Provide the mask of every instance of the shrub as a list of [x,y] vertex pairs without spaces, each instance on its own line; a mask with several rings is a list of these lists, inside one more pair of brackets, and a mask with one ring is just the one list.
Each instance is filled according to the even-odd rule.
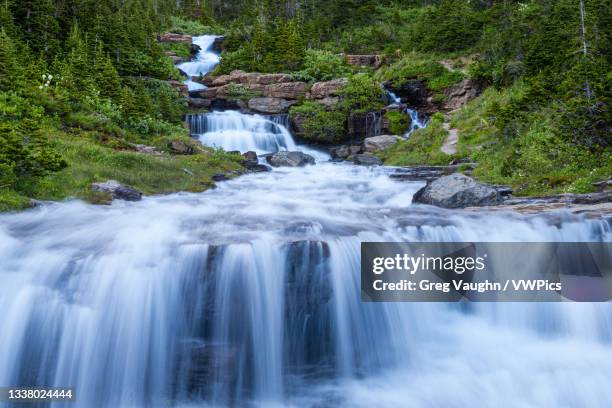
[[351,70],[342,57],[329,51],[308,49],[310,50],[306,50],[304,61],[304,67],[302,73],[317,80],[325,81],[346,76],[350,74]]
[[389,111],[384,114],[389,123],[389,129],[393,135],[402,135],[406,133],[410,127],[411,123],[410,117],[406,114],[402,112]]
[[310,141],[325,143],[337,143],[341,141],[345,135],[344,124],[347,116],[342,112],[336,110],[328,111],[320,104],[315,102],[306,102],[299,106],[295,106],[290,109],[290,116],[301,123],[302,137]]
[[370,74],[360,73],[349,77],[348,83],[341,89],[340,94],[342,98],[341,107],[345,112],[358,113],[363,113],[380,110],[384,107],[384,103],[385,93],[378,82]]

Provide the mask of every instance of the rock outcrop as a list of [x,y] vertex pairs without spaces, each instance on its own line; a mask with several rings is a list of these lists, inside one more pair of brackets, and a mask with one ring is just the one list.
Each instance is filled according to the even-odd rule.
[[113,198],[111,199],[119,199],[129,201],[138,201],[142,199],[142,193],[139,191],[129,186],[123,184],[115,180],[109,180],[105,182],[92,183],[91,190],[96,193],[100,193],[107,194]]
[[482,91],[482,87],[475,82],[469,79],[465,79],[443,91],[446,98],[442,109],[452,111],[460,108],[479,95]]
[[172,140],[167,143],[167,146],[171,153],[184,155],[188,155],[195,154],[195,150],[193,146],[190,145],[185,142],[178,140]]
[[428,204],[446,208],[463,208],[467,207],[497,205],[502,202],[501,194],[491,186],[477,182],[469,177],[459,173],[455,173],[450,175],[442,177],[431,182],[417,192],[412,199],[414,203]]
[[378,69],[382,65],[383,61],[383,56],[374,54],[360,55],[352,55],[348,54],[350,55],[345,55],[345,60],[347,64],[358,67],[363,68],[369,67],[374,69]]
[[267,156],[265,157],[269,164],[275,167],[300,167],[305,166],[311,164],[315,164],[315,159],[311,156],[302,152],[296,151],[280,151]]
[[318,82],[313,84],[308,95],[308,99],[322,99],[339,95],[340,90],[347,84],[348,80],[345,78],[341,78],[328,81]]
[[192,36],[188,35],[166,32],[168,33],[161,34],[157,36],[157,38],[158,42],[179,43],[183,43],[191,45],[192,43]]
[[383,151],[397,143],[400,139],[396,136],[388,135],[382,135],[378,136],[370,137],[364,139],[364,150],[367,152]]
[[277,114],[281,113],[286,112],[288,108],[292,105],[296,103],[296,101],[289,101],[285,99],[281,98],[267,97],[257,97],[249,99],[247,107],[251,110],[255,112],[267,114]]

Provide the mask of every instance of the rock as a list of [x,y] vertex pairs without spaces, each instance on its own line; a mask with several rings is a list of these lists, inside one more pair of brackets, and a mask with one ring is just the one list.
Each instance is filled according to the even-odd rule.
[[190,94],[187,85],[186,85],[182,82],[174,80],[170,80],[166,82],[171,86],[179,90],[180,95],[183,97],[187,98]]
[[231,180],[225,174],[221,173],[216,173],[218,174],[215,174],[211,177],[213,181],[218,182]]
[[383,61],[383,57],[381,55],[369,54],[367,55],[346,55],[345,58],[346,63],[350,65],[364,68],[369,67],[374,69],[378,69],[382,65]]
[[226,110],[235,110],[246,111],[248,108],[247,101],[240,99],[212,99],[210,109],[213,110],[225,111]]
[[[191,77],[191,80],[198,83],[202,84],[208,87],[211,87],[213,82],[214,81],[216,77],[208,75],[200,76],[202,75],[198,76]],[[217,90],[213,91],[216,92],[216,91]]]
[[350,155],[350,153],[349,146],[345,145],[336,147],[329,149],[330,152],[331,158],[333,160],[343,160],[347,159]]
[[174,141],[169,141],[167,145],[169,149],[172,153],[177,154],[190,155],[195,153],[195,151],[194,147],[182,141],[178,140],[172,140]]
[[364,139],[364,150],[367,152],[382,151],[397,143],[400,139],[396,136],[388,135],[382,135],[378,136],[370,137]]
[[612,178],[610,178],[606,180],[603,180],[593,183],[593,186],[596,187],[599,192],[603,192],[612,189]]
[[291,83],[291,77],[286,74],[272,74],[252,73],[248,73],[239,70],[235,70],[228,75],[222,75],[214,79],[210,85],[216,87],[224,86],[230,84],[240,84],[253,86],[254,85],[267,85],[283,83]]
[[246,160],[257,163],[258,161],[258,157],[256,152],[252,151],[248,151],[242,154],[242,155]]
[[446,98],[443,106],[445,110],[455,110],[460,108],[479,95],[482,91],[482,87],[475,82],[469,79],[465,79],[443,91]]
[[162,152],[154,146],[150,146],[142,144],[138,144],[128,143],[128,145],[134,149],[136,151],[140,153],[147,154],[151,154],[160,155],[164,152]]
[[174,55],[170,55],[169,57],[172,61],[174,65],[176,65],[189,61],[189,59],[187,58],[181,57]]
[[383,164],[382,160],[375,156],[368,153],[363,153],[365,154],[356,154],[352,156],[353,158],[353,163],[357,165],[373,166],[377,165],[381,165]]
[[207,88],[205,89],[195,90],[189,92],[189,96],[193,98],[210,99],[215,99],[217,95],[217,88]]
[[428,204],[446,208],[461,208],[479,206],[495,205],[502,202],[501,196],[497,190],[488,185],[479,183],[471,178],[459,173],[455,173],[450,175],[442,177],[429,183],[415,194],[413,198],[413,203],[417,203]]
[[279,83],[267,85],[264,85],[262,91],[263,96],[270,97],[292,99],[298,99],[307,92],[307,84],[304,82],[286,82],[284,83]]
[[397,96],[401,98],[403,102],[413,107],[417,107],[424,106],[428,104],[428,94],[426,86],[424,81],[420,80],[410,80],[398,87],[391,87],[391,89]]
[[188,106],[192,108],[200,109],[205,108],[209,108],[213,102],[209,99],[199,98],[189,98],[188,101]]
[[202,51],[202,49],[198,44],[192,43],[190,46],[190,51],[191,55],[195,56],[196,55],[201,51]]
[[292,110],[289,114],[289,119],[290,127],[292,131],[295,135],[299,137],[303,137],[305,133],[305,125],[307,118],[304,114],[296,113]]
[[324,97],[326,98],[315,100],[315,101],[320,104],[324,106],[326,110],[333,110],[335,109],[337,104],[339,103],[340,99],[339,97]]
[[296,103],[296,101],[292,101],[290,102],[285,99],[281,98],[265,97],[258,97],[252,98],[248,101],[248,108],[252,110],[260,113],[269,114],[275,114],[287,112],[288,108],[292,105]]
[[218,53],[221,53],[223,50],[223,45],[225,40],[225,36],[219,36],[215,38],[211,47],[212,50]]
[[382,128],[382,112],[369,112],[367,113],[351,113],[347,120],[347,130],[349,137],[368,137],[376,134],[376,129],[381,130]]
[[275,167],[279,167],[283,166],[288,167],[301,167],[310,164],[315,164],[315,159],[311,156],[302,152],[296,151],[282,151],[266,156],[268,163]]
[[142,193],[139,191],[129,186],[122,184],[115,180],[109,180],[105,182],[92,183],[91,190],[94,192],[109,194],[113,199],[119,199],[129,201],[138,201],[142,199]]
[[157,38],[158,42],[183,43],[185,43],[191,45],[192,43],[192,37],[188,35],[179,34],[175,33],[169,33],[169,32],[157,36]]
[[345,86],[348,81],[346,78],[341,78],[328,81],[320,82],[316,82],[312,87],[308,95],[308,99],[322,99],[328,97],[334,96],[338,96],[341,89]]

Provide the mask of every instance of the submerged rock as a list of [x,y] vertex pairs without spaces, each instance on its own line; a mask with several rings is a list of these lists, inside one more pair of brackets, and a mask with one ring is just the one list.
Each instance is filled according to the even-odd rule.
[[376,165],[381,165],[383,164],[382,160],[377,157],[373,155],[368,153],[363,153],[365,154],[357,154],[353,155],[353,163],[359,165],[371,166]]
[[113,199],[119,199],[129,201],[138,201],[142,199],[142,193],[139,191],[129,186],[122,184],[115,180],[109,180],[105,182],[92,183],[91,188],[92,192],[109,194]]
[[315,164],[315,159],[311,156],[302,152],[296,151],[281,151],[267,156],[266,159],[272,166],[277,167],[300,167],[311,164]]
[[446,208],[461,208],[477,206],[481,206],[496,205],[502,202],[501,194],[495,189],[488,185],[477,182],[469,177],[459,173],[455,173],[450,175],[442,177],[429,183],[415,194],[413,198],[413,203],[417,203],[428,204]]
[[369,137],[364,140],[364,150],[367,152],[381,151],[385,150],[398,142],[399,140],[398,136],[387,135],[381,135],[379,136]]

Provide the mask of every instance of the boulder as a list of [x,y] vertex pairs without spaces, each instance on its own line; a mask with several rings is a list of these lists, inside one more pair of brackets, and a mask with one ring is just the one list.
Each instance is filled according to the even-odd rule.
[[387,135],[381,135],[379,136],[369,137],[364,140],[364,151],[369,152],[380,151],[385,150],[399,141],[399,139],[397,136]]
[[326,98],[315,100],[315,101],[320,104],[324,106],[326,110],[330,111],[335,109],[337,104],[339,103],[340,99],[339,97],[324,97]]
[[185,35],[176,33],[172,33],[166,32],[168,33],[161,34],[157,36],[158,43],[159,42],[181,43],[185,43],[191,45],[192,43],[192,37],[189,35]]
[[305,133],[305,125],[307,118],[304,114],[296,113],[292,110],[289,114],[289,121],[291,130],[295,135],[299,137],[303,137]]
[[215,99],[217,95],[217,89],[219,88],[208,88],[204,89],[196,90],[189,92],[189,96],[193,98],[210,99]]
[[377,157],[373,155],[368,153],[363,153],[365,154],[356,154],[352,156],[353,158],[353,163],[357,165],[372,166],[378,165],[382,165],[383,164],[382,160]]
[[270,97],[292,99],[298,99],[307,92],[307,84],[304,82],[286,82],[284,83],[280,83],[265,85],[264,84],[261,90],[263,96]]
[[336,147],[330,149],[330,153],[332,160],[343,160],[347,159],[352,156],[357,154],[362,153],[362,146],[356,145],[344,145]]
[[221,53],[223,50],[223,44],[225,40],[225,36],[219,36],[215,38],[211,47],[212,50],[218,53]]
[[465,79],[448,88],[444,92],[445,97],[444,109],[449,110],[455,110],[460,108],[479,95],[482,91],[482,87],[475,82],[469,79]]
[[293,101],[290,102],[285,99],[281,98],[265,97],[257,97],[255,98],[251,98],[248,102],[248,108],[252,110],[260,113],[269,114],[275,114],[287,112],[288,108],[297,102]]
[[129,186],[122,184],[115,180],[109,180],[105,182],[92,183],[91,188],[92,192],[102,193],[110,195],[114,199],[119,199],[129,201],[138,201],[142,199],[142,193],[139,191]]
[[267,156],[266,155],[266,159],[271,166],[278,167],[301,167],[310,164],[315,164],[315,159],[311,156],[302,152],[296,151],[280,151]]
[[350,65],[364,68],[369,67],[374,69],[378,69],[382,65],[383,61],[383,57],[381,55],[371,54],[365,55],[345,55],[345,59],[346,63]]
[[502,202],[502,198],[498,191],[490,186],[485,184],[479,183],[469,177],[459,173],[455,173],[450,175],[442,177],[431,182],[417,192],[413,198],[413,203],[417,203],[428,204],[446,208],[461,208],[479,206],[495,205]]
[[134,149],[136,151],[140,153],[147,154],[161,155],[163,152],[156,148],[157,147],[141,144],[128,143],[128,145]]
[[210,107],[212,103],[210,99],[198,98],[189,98],[188,102],[188,106],[192,108],[201,109]]
[[192,43],[190,47],[190,51],[191,55],[195,56],[196,55],[201,51],[202,51],[202,49],[198,44]]
[[169,141],[167,145],[168,148],[172,153],[177,154],[190,155],[195,153],[195,151],[194,147],[180,140],[172,140],[174,141]]
[[186,85],[182,82],[174,80],[170,80],[166,82],[171,86],[179,90],[180,95],[183,97],[187,98],[190,94],[187,85]]
[[316,82],[312,87],[308,95],[308,99],[321,99],[333,96],[338,96],[340,91],[346,84],[348,82],[346,78],[341,78],[328,81],[320,82]]

